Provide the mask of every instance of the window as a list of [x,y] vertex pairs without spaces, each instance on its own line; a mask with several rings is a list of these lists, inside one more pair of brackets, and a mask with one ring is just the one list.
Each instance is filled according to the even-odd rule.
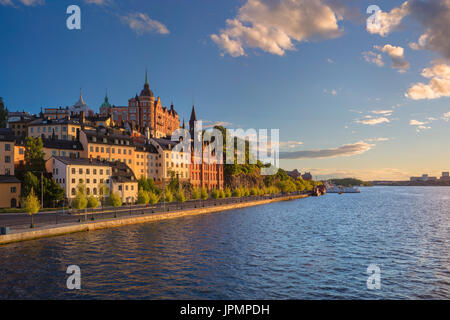
[[86,169],[86,174],[90,175],[88,174],[90,174],[90,169]]
[[86,183],[89,184],[90,183],[90,179],[86,179]]
[[10,144],[5,144],[5,151],[10,151],[11,149],[11,148]]
[[95,169],[93,169],[93,174],[96,175],[97,174],[97,170]]
[[62,131],[65,132],[67,131],[67,127],[62,127]]
[[98,153],[99,151],[99,147],[96,147],[95,151]]
[[104,147],[101,147],[101,153],[104,153]]
[[10,161],[10,156],[5,156],[5,163],[10,163],[11,159]]
[[20,148],[19,150],[19,154],[22,155],[24,154],[24,149]]
[[75,188],[72,188],[71,192],[72,196],[75,196],[76,195],[76,191]]
[[16,193],[17,191],[16,187],[11,187],[11,193]]
[[83,169],[81,167],[79,170],[79,174],[83,174]]
[[94,188],[93,190],[93,194],[96,195],[97,195],[97,188]]
[[72,168],[72,174],[75,174],[75,168]]
[[100,175],[103,175],[103,169],[100,169]]
[[90,152],[93,152],[94,150],[93,146],[90,146]]
[[74,184],[75,183],[75,179],[72,179],[72,183]]

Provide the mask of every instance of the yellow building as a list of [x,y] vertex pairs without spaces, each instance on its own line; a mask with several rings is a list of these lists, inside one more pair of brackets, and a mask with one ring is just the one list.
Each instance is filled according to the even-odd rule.
[[0,175],[0,208],[15,208],[20,206],[21,183],[18,179],[13,176]]
[[73,117],[67,116],[66,118],[58,119],[50,119],[40,118],[32,121],[28,123],[28,136],[35,137],[47,138],[51,139],[54,135],[58,140],[68,140],[75,141],[77,138],[77,134],[81,129],[81,125],[78,117]]
[[0,129],[0,175],[13,176],[14,174],[14,159],[15,139],[10,129]]

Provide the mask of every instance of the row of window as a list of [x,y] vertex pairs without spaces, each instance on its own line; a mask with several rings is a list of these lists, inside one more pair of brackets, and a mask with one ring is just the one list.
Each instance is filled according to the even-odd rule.
[[[111,150],[111,154],[115,154],[115,148],[111,148],[111,149],[109,147],[103,148],[105,147],[97,147],[99,146],[95,147],[95,152],[98,153],[105,153],[105,151],[109,154]],[[132,151],[130,150],[129,149],[127,153],[127,149],[123,149],[123,153],[125,156],[128,152],[128,155],[132,155]],[[122,149],[117,148],[117,154],[122,154]],[[94,152],[94,147],[92,146],[90,146],[90,152]]]
[[[104,169],[99,169],[99,174],[102,175],[104,174]],[[83,174],[83,168],[79,168],[78,171],[79,174]],[[91,170],[90,169],[86,169],[85,172],[87,174],[91,174]],[[72,174],[76,174],[76,169],[74,168],[71,169]],[[97,173],[97,169],[93,169],[92,172],[95,176]],[[110,170],[108,169],[105,170],[106,174],[106,175],[110,175]]]

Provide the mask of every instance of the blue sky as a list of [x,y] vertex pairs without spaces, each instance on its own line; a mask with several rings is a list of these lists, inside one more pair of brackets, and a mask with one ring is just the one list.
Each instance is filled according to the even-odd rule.
[[[1,41],[0,60],[0,94],[10,110],[26,110],[37,114],[41,107],[71,105],[76,103],[80,87],[88,107],[98,111],[107,87],[111,104],[127,106],[127,100],[141,90],[144,80],[144,71],[148,68],[151,88],[166,106],[173,101],[179,114],[187,120],[194,100],[199,118],[210,121],[225,122],[232,128],[279,128],[282,150],[294,153],[282,161],[283,168],[310,171],[316,176],[353,176],[365,179],[403,179],[424,173],[436,175],[450,170],[448,162],[450,152],[448,148],[450,79],[447,72],[450,41],[438,33],[435,25],[441,16],[436,13],[448,9],[444,0],[436,0],[424,9],[414,0],[406,7],[403,1],[249,0],[193,0],[189,1],[175,0],[87,0],[83,1],[43,0],[0,0]],[[81,30],[68,30],[66,26],[66,8],[73,3],[81,7]],[[366,7],[376,3],[382,11],[379,29],[366,30]],[[435,80],[442,84],[439,89],[429,84]],[[424,68],[428,68],[428,78],[422,75]],[[436,3],[444,6],[435,11]]]

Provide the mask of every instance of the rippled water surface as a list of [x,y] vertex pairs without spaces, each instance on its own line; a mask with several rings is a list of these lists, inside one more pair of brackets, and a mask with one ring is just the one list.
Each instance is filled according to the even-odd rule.
[[[200,216],[71,235],[0,246],[0,298],[65,299],[218,299],[395,299],[450,299],[450,255],[449,251],[450,209],[450,187],[376,187],[362,189],[362,194],[330,195]],[[82,289],[75,291],[66,290],[67,265],[79,264],[82,274]],[[373,263],[381,267],[381,290],[368,290],[366,268]]]

